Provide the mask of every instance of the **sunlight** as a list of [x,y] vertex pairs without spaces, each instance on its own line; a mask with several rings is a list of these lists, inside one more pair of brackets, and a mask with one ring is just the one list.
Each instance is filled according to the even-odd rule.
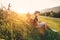
[[37,10],[39,11],[43,9],[49,8],[57,6],[60,6],[60,1],[58,0],[53,0],[55,1],[51,0],[0,0],[0,4],[1,2],[6,8],[8,4],[11,3],[11,10],[15,11],[19,13],[25,13],[29,12],[32,13]]

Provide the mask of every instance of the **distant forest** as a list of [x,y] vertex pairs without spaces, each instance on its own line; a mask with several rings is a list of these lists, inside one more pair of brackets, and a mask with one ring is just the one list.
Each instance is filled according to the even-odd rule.
[[49,12],[45,12],[40,14],[40,15],[45,16],[53,17],[60,18],[60,11],[58,12],[51,11]]

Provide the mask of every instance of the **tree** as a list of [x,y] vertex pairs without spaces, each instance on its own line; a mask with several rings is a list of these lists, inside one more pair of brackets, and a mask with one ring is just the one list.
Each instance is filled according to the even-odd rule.
[[56,13],[55,17],[60,18],[60,11]]

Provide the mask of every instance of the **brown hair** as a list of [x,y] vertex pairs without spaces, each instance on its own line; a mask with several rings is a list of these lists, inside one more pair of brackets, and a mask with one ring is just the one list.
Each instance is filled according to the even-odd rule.
[[37,13],[41,13],[39,11],[35,11],[34,15],[36,15]]

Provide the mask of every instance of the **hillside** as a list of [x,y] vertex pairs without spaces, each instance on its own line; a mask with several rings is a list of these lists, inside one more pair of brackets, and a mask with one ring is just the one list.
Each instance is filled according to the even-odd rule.
[[0,39],[3,40],[1,39],[8,40],[60,40],[60,36],[58,32],[55,32],[50,29],[50,28],[46,30],[45,35],[43,36],[40,35],[33,26],[29,24],[25,19],[24,21],[25,17],[25,15],[23,15],[24,17],[23,17],[19,15],[15,12],[11,11],[4,11],[0,10]]
[[59,12],[60,10],[60,6],[56,6],[56,7],[45,9],[41,10],[41,12],[51,12],[49,11]]

